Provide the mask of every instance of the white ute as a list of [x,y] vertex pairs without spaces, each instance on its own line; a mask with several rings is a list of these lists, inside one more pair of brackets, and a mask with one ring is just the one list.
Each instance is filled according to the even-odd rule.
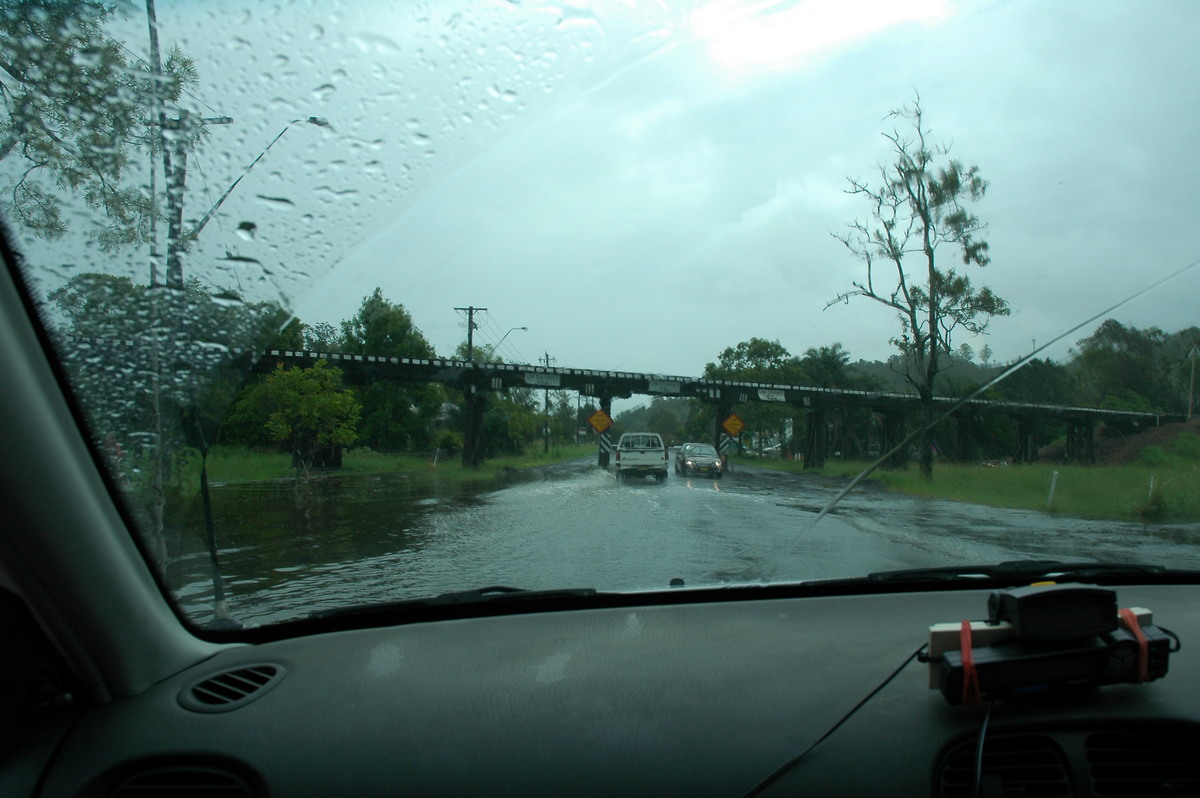
[[631,432],[622,434],[616,448],[613,469],[618,481],[630,476],[640,476],[653,475],[659,482],[667,477],[669,457],[668,450],[659,434],[644,432]]

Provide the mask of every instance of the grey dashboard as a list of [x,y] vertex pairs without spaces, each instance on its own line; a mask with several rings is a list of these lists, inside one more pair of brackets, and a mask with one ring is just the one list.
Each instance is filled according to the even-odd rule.
[[[231,648],[139,695],[89,707],[66,738],[42,785],[45,796],[144,794],[208,779],[238,795],[743,795],[827,733],[926,641],[931,623],[986,617],[987,591],[974,590],[678,604],[523,614],[336,632]],[[1117,589],[1121,606],[1146,606],[1184,641],[1165,678],[1148,684],[1110,686],[1073,697],[998,701],[992,708],[985,751],[998,768],[1004,760],[1037,782],[1021,794],[1086,795],[1106,791],[1088,757],[1110,764],[1132,750],[1146,755],[1128,768],[1147,791],[1109,794],[1194,794],[1200,787],[1200,712],[1200,667],[1187,643],[1200,634],[1200,586],[1130,586]],[[926,665],[914,661],[762,794],[867,795],[970,795],[971,761],[986,708],[950,705],[929,684]],[[225,698],[209,679],[232,672],[250,686]],[[212,706],[195,707],[196,687],[218,691]]]

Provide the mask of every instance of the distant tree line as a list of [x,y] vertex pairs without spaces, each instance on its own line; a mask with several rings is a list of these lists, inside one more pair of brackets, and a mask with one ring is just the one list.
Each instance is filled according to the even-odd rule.
[[[1091,335],[1079,340],[1064,363],[1036,357],[978,397],[987,400],[1179,414],[1187,414],[1192,391],[1192,364],[1188,356],[1200,343],[1200,329],[1193,326],[1171,334],[1154,327],[1139,329],[1109,318]],[[715,362],[706,365],[704,375],[712,378],[857,390],[913,392],[902,354],[884,362],[852,361],[840,343],[808,349],[802,357],[793,355],[778,342],[752,338],[724,350]],[[733,408],[747,426],[740,442],[745,447],[760,439],[789,443],[793,454],[801,448],[796,440],[803,417],[794,407],[753,401]],[[968,345],[943,356],[941,396],[967,396],[1009,367],[992,360],[990,348],[983,346],[981,363]],[[827,418],[832,450],[851,457],[866,456],[879,436],[879,420],[869,408],[844,408]],[[673,421],[665,406],[657,406],[655,430],[686,440],[713,440],[715,428],[712,406],[690,399],[687,417]],[[1012,422],[1002,415],[980,420],[981,456],[1006,457],[1013,443]],[[1066,434],[1062,425],[1047,419],[1035,423],[1036,438],[1046,446]],[[946,422],[933,428],[934,445],[950,436]]]
[[[219,435],[222,442],[257,447],[282,445],[292,451],[297,466],[323,465],[322,454],[332,447],[363,446],[377,452],[428,452],[439,449],[452,456],[462,449],[465,425],[462,391],[436,383],[403,383],[383,380],[362,384],[344,384],[341,371],[324,363],[309,369],[282,369],[270,375],[251,378],[234,402]],[[437,354],[402,305],[388,300],[377,287],[352,317],[335,327],[325,322],[309,326],[294,317],[268,345],[272,348],[431,359]],[[565,391],[550,391],[548,396],[532,389],[512,389],[487,396],[483,417],[485,457],[519,453],[540,442],[554,445],[573,440],[586,411],[573,405]],[[492,359],[488,347],[476,347],[471,356],[477,360]],[[316,407],[315,400],[325,394],[344,398]],[[455,357],[466,360],[466,343],[457,349]],[[295,412],[304,401],[313,406],[310,412]],[[295,422],[283,423],[288,414]]]
[[[307,369],[281,369],[269,375],[248,375],[253,360],[265,347],[420,358],[437,355],[406,309],[374,289],[352,317],[337,324],[306,325],[273,303],[248,303],[228,289],[209,289],[192,280],[183,292],[150,289],[114,275],[80,274],[48,296],[59,317],[58,334],[77,339],[65,348],[67,369],[96,428],[131,455],[154,449],[152,436],[173,438],[204,453],[213,442],[290,451],[298,469],[326,463],[324,452],[343,447],[363,446],[378,452],[460,451],[464,429],[462,392],[443,384],[385,382],[348,383],[340,370],[326,363]],[[982,395],[984,399],[1186,414],[1191,384],[1190,352],[1200,341],[1200,329],[1193,327],[1174,333],[1131,327],[1110,319],[1077,343],[1067,363],[1036,358]],[[885,377],[903,371],[903,363],[853,363],[840,343],[810,348],[795,356],[778,341],[751,338],[721,351],[702,373],[708,378],[860,390],[903,390]],[[562,391],[512,389],[488,394],[484,414],[485,456],[519,453],[535,446],[574,442],[597,406]],[[715,439],[715,408],[701,401],[656,399],[634,415],[617,417],[613,435],[631,425],[653,429],[674,442]],[[746,426],[741,445],[760,440],[780,441],[796,453],[803,413],[784,404],[751,402],[734,408]],[[870,409],[849,407],[827,414],[832,450],[847,456],[865,455],[878,434],[879,420]],[[970,348],[960,347],[945,363],[944,395],[964,395],[990,380],[1006,364],[976,361]],[[985,456],[1004,456],[1012,438],[1001,417],[987,420],[981,432]],[[1049,444],[1063,432],[1047,420],[1038,430],[1038,440]],[[173,469],[170,462],[148,470],[169,486]],[[486,346],[474,348],[473,358],[487,361],[493,354]],[[465,359],[465,342],[452,356]]]

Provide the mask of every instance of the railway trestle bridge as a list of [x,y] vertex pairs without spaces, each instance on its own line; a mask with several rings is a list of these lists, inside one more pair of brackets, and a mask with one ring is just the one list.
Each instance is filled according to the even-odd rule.
[[[465,463],[476,464],[480,461],[484,393],[523,388],[566,390],[597,399],[600,409],[611,416],[611,400],[641,395],[697,399],[714,407],[714,445],[722,446],[721,424],[737,406],[752,402],[775,403],[792,407],[796,418],[804,418],[802,455],[806,464],[820,468],[830,452],[830,418],[841,409],[866,408],[881,417],[880,451],[887,452],[904,438],[907,418],[920,411],[916,394],[881,391],[864,391],[563,367],[272,349],[263,353],[252,370],[266,374],[280,366],[308,368],[320,359],[340,369],[347,381],[437,382],[463,391],[466,397]],[[935,407],[944,413],[951,410],[954,431],[949,453],[954,459],[975,460],[980,420],[999,414],[1015,421],[1014,462],[1033,462],[1038,458],[1037,421],[1052,420],[1066,426],[1066,459],[1080,463],[1094,462],[1094,432],[1099,423],[1132,430],[1185,419],[1182,414],[1166,414],[990,400],[979,398],[963,402],[955,397],[934,397]],[[599,436],[598,465],[607,468],[611,444],[605,432]]]

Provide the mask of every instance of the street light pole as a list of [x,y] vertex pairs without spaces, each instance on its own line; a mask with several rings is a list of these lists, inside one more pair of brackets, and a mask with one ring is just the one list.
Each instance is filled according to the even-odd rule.
[[501,338],[497,343],[490,348],[490,355],[494,357],[495,352],[508,336],[512,332],[516,330],[528,331],[528,327],[524,326],[510,328]]
[[193,230],[186,237],[188,241],[197,237],[224,202],[236,188],[240,182],[284,135],[293,124],[297,124],[302,122],[320,127],[329,127],[330,124],[327,119],[310,116],[306,120],[296,119],[288,123],[266,146],[246,168],[243,172],[227,189],[224,193],[201,219]]

